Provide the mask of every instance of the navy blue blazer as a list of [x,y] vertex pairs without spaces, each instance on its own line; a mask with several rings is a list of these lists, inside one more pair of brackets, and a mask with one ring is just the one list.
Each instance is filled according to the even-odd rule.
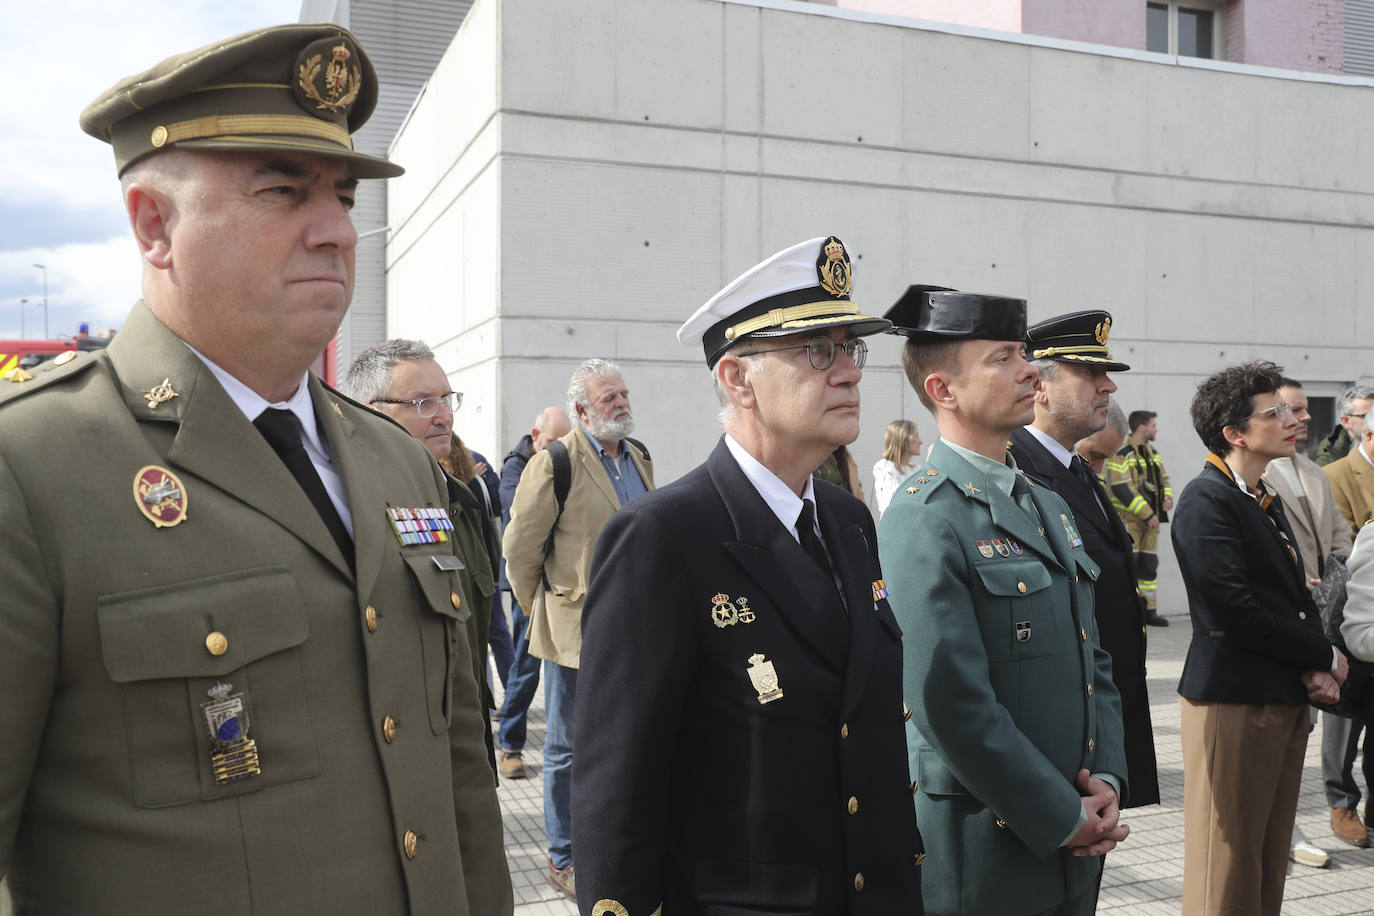
[[1292,533],[1277,497],[1266,512],[1255,499],[1240,490],[1228,474],[1209,462],[1180,495],[1172,518],[1172,540],[1187,589],[1193,632],[1179,686],[1179,695],[1193,700],[1262,705],[1276,704],[1301,705],[1308,701],[1301,679],[1302,672],[1330,669],[1332,653],[1306,582]]
[[901,633],[881,589],[873,518],[861,503],[831,484],[814,483],[821,529],[846,600],[774,515],[721,441],[702,467],[616,512],[598,539],[583,619],[573,774],[573,826],[582,914],[631,913],[786,913],[920,914],[920,845],[913,809],[905,738]]

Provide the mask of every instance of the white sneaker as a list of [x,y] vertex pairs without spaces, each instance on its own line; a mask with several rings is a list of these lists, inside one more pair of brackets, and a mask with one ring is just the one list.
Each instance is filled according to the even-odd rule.
[[1329,863],[1329,856],[1325,851],[1306,840],[1300,840],[1291,846],[1290,857],[1299,864],[1314,868],[1323,868]]

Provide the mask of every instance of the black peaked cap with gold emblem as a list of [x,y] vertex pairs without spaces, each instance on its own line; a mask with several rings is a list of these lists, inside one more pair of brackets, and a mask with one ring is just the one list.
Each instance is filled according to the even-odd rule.
[[843,243],[833,235],[800,243],[778,252],[741,274],[708,300],[677,331],[680,344],[702,344],[708,367],[713,367],[729,347],[746,338],[778,337],[840,326],[848,327],[855,336],[868,336],[888,329],[890,321],[862,313],[850,299],[853,278],[851,261]]
[[376,71],[355,37],[343,27],[332,24],[293,24],[254,30],[165,60],[141,74],[126,78],[103,93],[82,112],[79,124],[86,133],[112,144],[119,174],[148,154],[173,147],[205,150],[304,153],[347,160],[353,176],[360,178],[395,177],[405,170],[383,159],[354,151],[351,135],[370,117],[379,97]]
[[932,341],[970,339],[1021,341],[1026,337],[1026,300],[999,296],[964,292],[939,286],[911,285],[884,315],[892,324],[889,333]]
[[1028,328],[1026,336],[1028,359],[1045,359],[1100,367],[1108,371],[1128,371],[1129,366],[1112,358],[1106,346],[1112,323],[1111,314],[1103,310],[1085,310],[1065,314],[1041,321]]

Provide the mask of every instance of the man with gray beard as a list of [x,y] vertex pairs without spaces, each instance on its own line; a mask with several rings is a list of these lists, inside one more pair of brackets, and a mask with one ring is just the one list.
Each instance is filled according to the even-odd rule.
[[1027,354],[1041,375],[1036,391],[1033,423],[1012,433],[1010,450],[1018,465],[1031,478],[1062,496],[1072,509],[1087,552],[1101,569],[1095,585],[1095,613],[1102,647],[1112,656],[1112,679],[1120,692],[1130,793],[1122,802],[1123,809],[1159,802],[1156,758],[1146,685],[1144,611],[1137,591],[1132,542],[1100,481],[1074,449],[1077,442],[1106,429],[1115,383],[1107,373],[1129,370],[1129,366],[1111,358],[1106,345],[1112,325],[1110,313],[1098,310],[1074,312],[1043,321],[1027,329]]
[[528,637],[530,654],[543,658],[547,729],[544,756],[544,812],[549,845],[548,880],[566,895],[576,900],[571,829],[571,783],[574,734],[574,704],[581,643],[581,619],[594,545],[606,522],[623,505],[653,489],[652,465],[646,448],[628,435],[634,430],[629,397],[619,366],[606,359],[589,359],[573,372],[568,393],[568,413],[576,423],[571,431],[533,456],[519,478],[503,540],[507,577],[516,601],[529,612]]

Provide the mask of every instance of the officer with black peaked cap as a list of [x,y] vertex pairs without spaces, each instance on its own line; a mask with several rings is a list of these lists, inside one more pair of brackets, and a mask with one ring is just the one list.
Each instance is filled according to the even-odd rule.
[[598,541],[583,621],[573,793],[580,909],[585,916],[715,911],[919,915],[922,852],[910,799],[901,687],[901,643],[877,560],[871,513],[849,494],[810,475],[826,456],[859,434],[859,382],[867,351],[863,337],[889,327],[851,301],[851,263],[843,243],[831,235],[790,246],[741,275],[704,304],[678,331],[679,342],[701,348],[717,388],[725,434],[707,460],[680,480],[636,500],[613,516]]
[[1025,359],[1026,307],[1023,300],[914,285],[885,314],[904,337],[903,367],[923,404],[934,413],[941,434],[925,464],[895,496],[880,523],[879,546],[894,612],[904,632],[904,693],[914,709],[908,741],[918,817],[929,852],[923,876],[924,904],[928,913],[1091,914],[1095,908],[1102,855],[1127,835],[1117,804],[1127,786],[1119,698],[1110,677],[1110,660],[1098,641],[1091,588],[1099,569],[1087,554],[1069,508],[1057,495],[1028,481],[1005,452],[1008,435],[1031,420],[1037,372]]
[[1113,319],[1105,310],[1083,310],[1046,319],[1027,329],[1027,349],[1041,375],[1033,423],[1011,433],[1010,452],[1017,464],[1030,478],[1061,496],[1071,508],[1088,554],[1101,568],[1094,590],[1096,617],[1102,644],[1112,658],[1112,676],[1121,696],[1130,795],[1123,799],[1123,808],[1158,803],[1159,799],[1156,759],[1145,673],[1146,651],[1144,604],[1137,590],[1132,540],[1099,479],[1075,452],[1075,444],[1105,428],[1111,395],[1117,388],[1108,373],[1129,370],[1129,366],[1113,357],[1107,347]]

